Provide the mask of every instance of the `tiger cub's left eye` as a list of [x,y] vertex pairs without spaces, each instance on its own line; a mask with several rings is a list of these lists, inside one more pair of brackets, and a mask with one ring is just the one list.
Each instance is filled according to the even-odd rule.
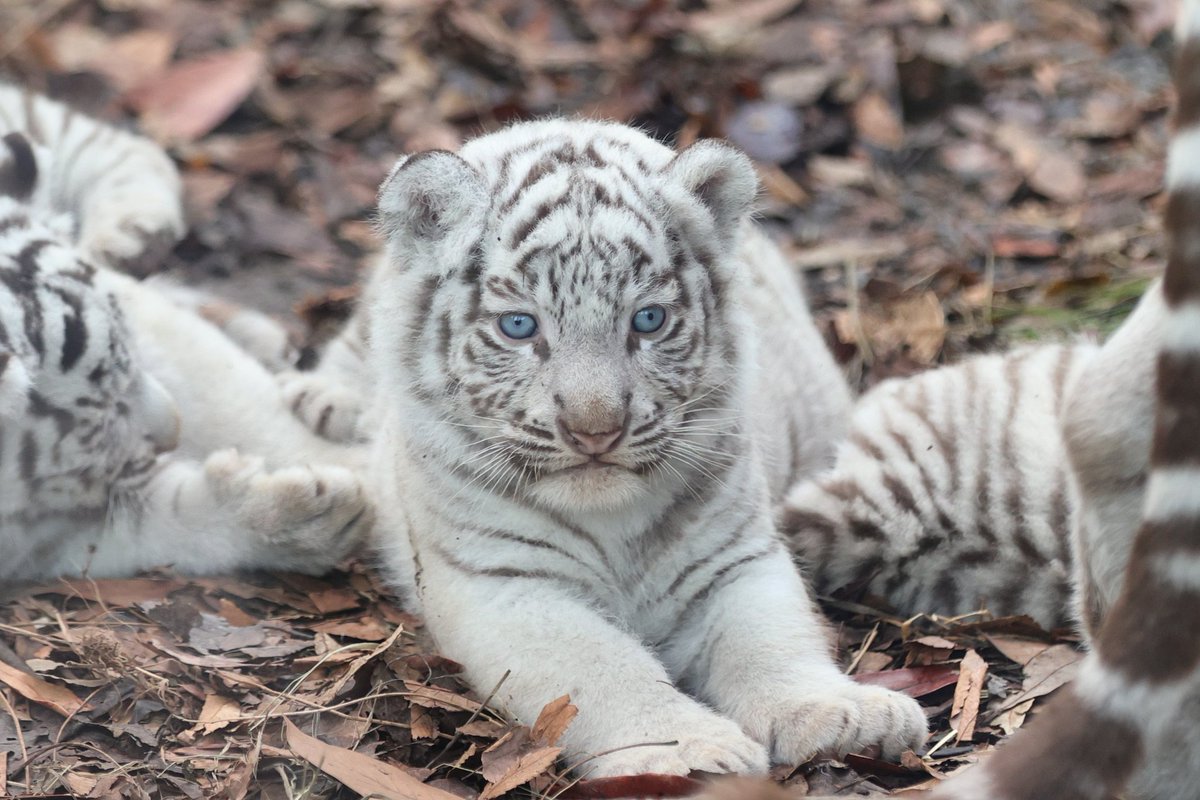
[[632,316],[631,327],[635,332],[643,334],[651,334],[661,329],[666,319],[666,311],[662,306],[652,305],[639,310]]
[[532,337],[538,330],[537,320],[531,315],[523,313],[507,313],[498,318],[497,325],[503,335],[512,340],[523,340]]

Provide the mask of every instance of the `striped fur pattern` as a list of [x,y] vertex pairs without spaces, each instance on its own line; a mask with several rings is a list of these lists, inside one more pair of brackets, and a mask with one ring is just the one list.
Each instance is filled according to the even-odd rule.
[[1029,614],[1049,629],[1072,623],[1072,559],[1070,537],[1078,504],[1070,474],[1062,428],[1066,390],[1098,351],[1093,345],[1027,348],[1009,354],[978,357],[957,365],[883,383],[859,400],[833,470],[795,486],[780,510],[780,527],[822,594],[848,587],[864,589],[906,613],[966,614],[984,608],[997,615]]
[[[213,325],[155,289],[119,273],[84,245],[89,222],[78,218],[92,203],[101,204],[120,232],[143,232],[141,201],[127,205],[117,183],[110,198],[73,199],[55,177],[71,172],[57,160],[85,156],[59,142],[60,151],[41,146],[25,131],[0,131],[0,443],[0,584],[84,572],[97,576],[126,574],[152,566],[171,565],[190,572],[219,572],[241,567],[265,566],[320,571],[334,563],[361,538],[372,519],[361,483],[351,469],[362,454],[325,442],[292,419],[278,397],[273,376]],[[154,170],[144,175],[146,193],[178,201],[176,177],[157,186]],[[89,138],[95,148],[111,141],[133,153],[153,146],[141,139],[136,148],[120,135],[103,130]],[[56,118],[68,132],[101,124],[58,110]],[[44,131],[51,115],[41,99],[25,100]],[[158,239],[137,234],[130,242],[153,247]],[[117,162],[123,169],[138,166],[132,155]],[[117,241],[96,230],[91,241]],[[136,261],[145,253],[123,250]],[[86,156],[106,161],[104,152]]]
[[[458,155],[434,151],[402,159],[380,191],[380,215],[389,250],[364,293],[366,311],[341,342],[332,370],[340,380],[366,379],[362,431],[371,431],[383,558],[394,580],[424,614],[443,651],[463,664],[480,692],[501,684],[496,697],[517,719],[532,721],[547,700],[566,693],[581,711],[563,740],[581,773],[764,772],[770,760],[796,764],[819,752],[847,752],[878,743],[889,757],[922,742],[926,723],[917,705],[905,696],[853,683],[835,666],[825,629],[774,526],[770,506],[788,483],[828,464],[848,406],[848,390],[809,317],[803,296],[780,252],[746,220],[757,187],[748,159],[720,142],[701,142],[677,154],[625,125],[552,119],[518,125],[472,141]],[[524,339],[507,336],[503,324],[512,313],[536,320],[537,332]],[[317,373],[302,379],[324,404],[339,387]],[[641,333],[633,325],[649,307],[661,326]],[[354,362],[365,332],[367,362]]]
[[[1171,243],[1165,279],[1154,300],[1156,317],[1140,321],[1141,360],[1155,365],[1149,404],[1121,379],[1112,386],[1113,371],[1090,370],[1077,383],[1068,404],[1066,427],[1071,456],[1081,484],[1083,582],[1092,582],[1088,622],[1092,648],[1077,680],[1008,746],[981,767],[968,771],[933,794],[940,800],[1058,798],[1065,800],[1120,797],[1161,800],[1196,797],[1200,779],[1200,508],[1200,0],[1184,0],[1177,30],[1176,84],[1180,101],[1167,169],[1168,202],[1165,225]],[[1110,433],[1095,442],[1086,437],[1103,411]],[[1143,481],[1131,481],[1127,468],[1149,452]],[[1138,442],[1148,444],[1133,455],[1107,447]],[[1103,516],[1121,498],[1129,502],[1112,519]]]
[[179,176],[167,155],[150,140],[95,120],[28,90],[0,82],[0,130],[21,131],[32,143],[55,154],[41,178],[42,190],[54,207],[70,213],[80,251],[89,260],[109,264],[124,271],[141,275],[155,268],[185,230]]

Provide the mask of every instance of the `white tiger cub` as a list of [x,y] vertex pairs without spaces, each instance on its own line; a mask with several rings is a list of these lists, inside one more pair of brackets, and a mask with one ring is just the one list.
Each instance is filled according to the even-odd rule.
[[[331,370],[343,379],[368,375],[371,407],[357,430],[372,430],[382,554],[394,580],[420,608],[444,653],[463,663],[475,688],[489,690],[519,719],[531,722],[548,700],[568,693],[581,712],[563,739],[579,770],[593,774],[763,772],[771,760],[795,764],[821,752],[843,753],[878,744],[889,758],[922,743],[926,719],[913,699],[850,681],[834,663],[822,621],[773,526],[771,504],[789,482],[826,464],[844,424],[849,392],[808,315],[803,296],[780,252],[747,221],[757,182],[749,160],[728,146],[708,140],[677,153],[632,129],[611,123],[557,120],[522,124],[473,140],[457,155],[437,150],[400,160],[380,192],[380,216],[388,251],[364,293],[366,316],[349,327]],[[338,415],[331,390],[353,399],[355,387],[321,385],[319,374],[300,378],[318,419]],[[354,359],[364,330],[370,339],[367,365]]]
[[99,122],[36,93],[0,81],[0,132],[22,131],[34,144],[52,152],[38,185],[52,207],[68,213],[81,254],[87,259],[140,275],[156,266],[185,231],[179,175],[167,154],[142,137]]
[[[1066,390],[1096,356],[1100,348],[1083,343],[1023,348],[1007,354],[974,357],[958,364],[882,383],[859,399],[833,469],[798,483],[788,494],[779,514],[780,527],[819,592],[830,593],[847,586],[869,591],[905,614],[928,613],[959,615],[985,608],[996,615],[1029,614],[1049,629],[1073,621],[1071,531],[1077,519],[1078,497],[1070,478],[1067,449],[1062,430]],[[1148,371],[1135,363],[1110,379],[1114,382],[1149,380]],[[1118,348],[1131,334],[1123,330],[1108,346]],[[1139,311],[1126,328],[1134,330],[1149,311]]]
[[[109,152],[60,151],[31,144],[25,132],[9,132],[0,151],[0,584],[66,574],[117,575],[166,564],[188,572],[221,572],[246,566],[321,571],[333,565],[360,540],[372,519],[361,484],[352,470],[361,454],[319,439],[293,419],[278,399],[274,377],[212,325],[157,291],[90,260],[107,252],[138,260],[138,241],[156,247],[161,238],[144,235],[142,202],[125,203],[121,191],[76,203],[65,187],[81,185],[60,159],[69,155],[77,166],[109,162]],[[158,173],[164,156],[149,140],[117,138],[127,182]],[[39,131],[106,127],[32,98]],[[74,238],[90,227],[70,211],[101,206],[122,236],[106,239],[105,231],[93,229],[90,254]],[[146,180],[142,189],[178,211],[177,178],[162,185]],[[102,130],[79,136],[96,144],[110,141]],[[175,230],[153,223],[153,231]]]

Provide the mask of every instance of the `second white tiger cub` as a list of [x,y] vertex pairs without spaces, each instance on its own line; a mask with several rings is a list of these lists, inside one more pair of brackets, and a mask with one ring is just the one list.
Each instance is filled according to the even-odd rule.
[[[676,153],[626,126],[578,121],[548,121],[517,126],[477,139],[459,153],[427,152],[400,162],[382,188],[380,212],[389,252],[366,291],[371,358],[365,368],[353,359],[360,325],[351,326],[330,372],[369,375],[375,404],[370,412],[385,564],[423,612],[444,653],[464,663],[474,687],[485,692],[500,683],[497,698],[520,720],[532,721],[546,701],[568,693],[581,711],[563,740],[582,771],[600,775],[705,771],[763,772],[771,760],[795,764],[821,752],[845,753],[878,743],[889,757],[923,742],[926,721],[916,702],[902,695],[854,683],[835,665],[822,621],[773,526],[771,503],[793,479],[826,465],[848,406],[848,391],[808,316],[803,297],[780,253],[746,219],[757,191],[753,167],[741,153],[714,141]],[[346,416],[324,398],[317,419]]]

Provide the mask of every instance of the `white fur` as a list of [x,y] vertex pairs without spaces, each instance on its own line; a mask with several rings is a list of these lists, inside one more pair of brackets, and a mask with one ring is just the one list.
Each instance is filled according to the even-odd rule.
[[1193,302],[1189,302],[1172,309],[1172,318],[1165,323],[1162,343],[1164,351],[1183,354],[1196,353],[1200,350],[1200,304]]
[[1176,189],[1193,188],[1200,185],[1200,127],[1194,127],[1174,135],[1169,146],[1166,175],[1166,182],[1168,189]]
[[1180,0],[1174,33],[1175,41],[1181,43],[1200,34],[1200,4],[1195,0]]
[[[568,693],[581,712],[562,740],[580,771],[593,774],[686,773],[691,770],[762,772],[770,759],[796,764],[820,751],[843,752],[878,742],[889,756],[921,742],[925,720],[911,699],[850,682],[833,663],[818,614],[773,529],[769,504],[794,476],[825,466],[841,426],[849,394],[812,323],[790,267],[760,232],[742,221],[755,193],[753,173],[746,160],[726,146],[706,142],[679,155],[622,125],[553,120],[517,126],[470,142],[459,154],[413,156],[394,169],[381,191],[382,228],[390,238],[389,254],[364,292],[370,318],[369,429],[375,432],[373,475],[380,512],[380,548],[393,579],[421,609],[442,650],[465,665],[473,686],[486,692],[508,672],[496,698],[519,720],[532,721],[548,700]],[[591,430],[606,430],[628,412],[630,430],[657,420],[650,374],[663,377],[675,367],[653,366],[663,345],[647,340],[627,352],[624,330],[634,309],[663,299],[663,286],[619,271],[623,250],[602,244],[632,237],[655,271],[669,263],[667,239],[656,226],[675,223],[690,246],[709,248],[714,278],[729,282],[729,311],[712,311],[710,344],[689,356],[698,374],[683,401],[664,402],[668,415],[713,396],[714,407],[669,436],[676,450],[642,476],[628,469],[565,471],[576,460],[552,426],[560,413]],[[534,477],[501,461],[505,439],[521,433],[507,415],[515,408],[550,433],[540,441],[552,466]],[[526,308],[537,315],[549,356],[543,363],[537,342],[501,344],[487,319]],[[477,250],[482,256],[482,281],[509,277],[526,288],[514,299],[483,291],[480,322],[458,323],[473,313],[464,271]],[[507,374],[485,382],[465,354],[479,336],[504,349]],[[469,393],[512,386],[522,395],[492,413],[473,412]],[[555,164],[520,192],[516,184],[563,147],[586,154],[570,168]],[[699,266],[681,272],[694,304],[704,292]],[[671,312],[684,325],[705,325],[705,313],[692,304]],[[547,276],[560,268],[566,310],[558,314]],[[606,284],[600,267],[609,257],[618,282]],[[441,319],[457,326],[443,353]],[[726,339],[737,342],[737,360],[723,356]],[[518,268],[529,257],[540,283]],[[591,191],[612,200],[591,205]],[[612,458],[634,458],[619,446]],[[536,262],[548,250],[559,260]]]
[[1180,516],[1195,516],[1200,514],[1200,467],[1180,466],[1178,467],[1156,469],[1149,477],[1146,493],[1144,518],[1151,521],[1163,521]]

